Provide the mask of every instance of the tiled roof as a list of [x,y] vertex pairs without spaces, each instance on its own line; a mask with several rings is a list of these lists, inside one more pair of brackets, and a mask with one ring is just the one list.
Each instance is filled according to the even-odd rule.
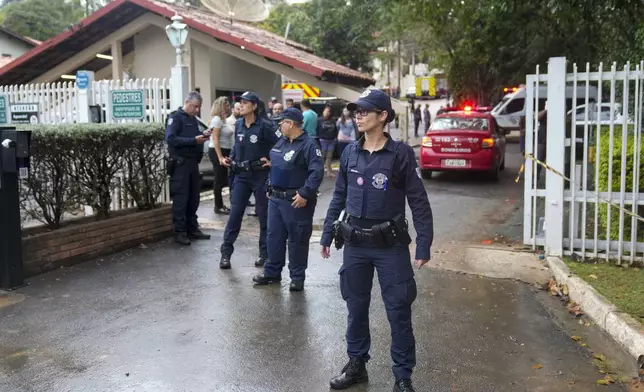
[[147,12],[151,12],[169,19],[176,14],[181,15],[188,26],[221,41],[245,48],[248,51],[327,81],[362,87],[366,87],[375,83],[374,79],[370,76],[315,55],[311,51],[305,44],[294,42],[247,23],[236,21],[231,22],[207,10],[200,8],[172,4],[157,0],[115,0],[80,22],[72,28],[42,43],[18,58],[8,66],[0,65],[0,85],[9,83],[25,83],[36,78],[49,69],[57,65],[77,52],[79,47],[86,47],[117,30],[134,19]]
[[[320,74],[327,73],[348,77],[361,79],[371,82],[375,81],[370,76],[315,55],[311,53],[305,45],[291,41],[284,42],[284,38],[280,36],[243,22],[228,20],[202,8],[178,5],[156,0],[131,0],[142,6],[147,3],[164,8],[173,13],[179,14],[184,18],[184,22],[199,30],[198,26],[191,25],[191,20],[208,28],[239,39],[244,41],[249,45],[245,45],[248,50],[253,51],[253,45],[267,50],[275,54],[289,58],[296,62],[318,69]],[[201,31],[212,36],[212,31]]]
[[2,56],[4,57],[0,57],[0,68],[3,67],[13,61],[15,59],[12,57],[6,57]]

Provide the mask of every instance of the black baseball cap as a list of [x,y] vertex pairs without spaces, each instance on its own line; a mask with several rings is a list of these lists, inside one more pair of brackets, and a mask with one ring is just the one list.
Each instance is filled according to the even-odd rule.
[[295,108],[286,108],[280,115],[274,118],[275,120],[280,121],[286,119],[291,120],[299,124],[303,123],[303,115],[301,111],[299,109]]
[[252,102],[256,104],[258,104],[260,100],[259,96],[255,93],[250,91],[246,91],[248,92],[244,92],[241,96],[236,97],[236,101],[238,102],[242,100],[244,100]]
[[356,110],[358,107],[369,110],[383,110],[388,112],[387,122],[392,122],[395,118],[395,112],[392,107],[390,96],[378,89],[367,89],[362,93],[357,101],[348,104],[347,108],[352,111]]

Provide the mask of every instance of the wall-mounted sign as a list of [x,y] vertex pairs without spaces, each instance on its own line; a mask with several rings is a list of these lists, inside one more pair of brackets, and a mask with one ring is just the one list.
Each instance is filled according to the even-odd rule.
[[10,118],[12,124],[39,124],[39,103],[19,103],[15,104],[10,104]]
[[8,124],[10,119],[9,112],[9,100],[7,95],[1,94],[0,95],[0,124]]
[[144,90],[113,90],[111,94],[112,111],[111,115],[114,120],[122,120],[127,119],[140,120],[145,117],[145,97]]
[[89,82],[89,76],[87,72],[85,71],[78,71],[76,75],[76,86],[80,89],[84,89],[88,88]]

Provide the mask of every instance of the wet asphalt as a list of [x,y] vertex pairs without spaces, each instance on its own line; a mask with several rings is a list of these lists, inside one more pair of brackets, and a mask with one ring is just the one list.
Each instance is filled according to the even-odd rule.
[[[251,227],[237,241],[232,270],[222,271],[217,267],[222,231],[208,230],[214,238],[181,248],[168,240],[29,279],[29,285],[11,294],[18,303],[0,308],[0,392],[122,392],[211,392],[235,391],[252,392],[304,392],[329,391],[328,382],[346,363],[345,330],[347,309],[339,293],[338,272],[342,255],[334,251],[330,260],[320,259],[317,245],[312,243],[305,292],[289,293],[287,270],[281,286],[253,287],[251,279],[259,270],[252,265],[257,253],[257,231]],[[570,338],[570,331],[552,318],[552,299],[526,284],[424,268],[416,272],[419,296],[413,306],[418,363],[413,378],[417,391],[623,391],[622,385],[598,386],[595,381],[603,377],[592,363],[592,354]],[[443,175],[426,182],[436,221],[437,245],[452,240],[476,242],[500,230],[515,233],[511,221],[518,211],[512,195],[515,172],[508,172],[495,187],[475,176]],[[369,384],[356,387],[351,391],[391,391],[393,383],[389,351],[390,331],[378,286],[375,281],[371,309],[372,346]]]

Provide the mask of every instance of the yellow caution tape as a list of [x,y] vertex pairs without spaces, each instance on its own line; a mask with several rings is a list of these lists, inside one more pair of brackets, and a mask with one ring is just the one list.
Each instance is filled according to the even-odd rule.
[[[585,190],[597,197],[597,199],[602,201],[608,204],[629,215],[634,217],[638,220],[644,222],[644,217],[638,215],[615,203],[603,198],[597,193],[590,190]],[[524,156],[527,159],[531,159],[539,165],[552,172],[556,174],[573,185],[578,185],[568,177],[534,157],[533,154],[525,153]],[[515,182],[518,183],[525,169],[525,164],[522,164]]]

